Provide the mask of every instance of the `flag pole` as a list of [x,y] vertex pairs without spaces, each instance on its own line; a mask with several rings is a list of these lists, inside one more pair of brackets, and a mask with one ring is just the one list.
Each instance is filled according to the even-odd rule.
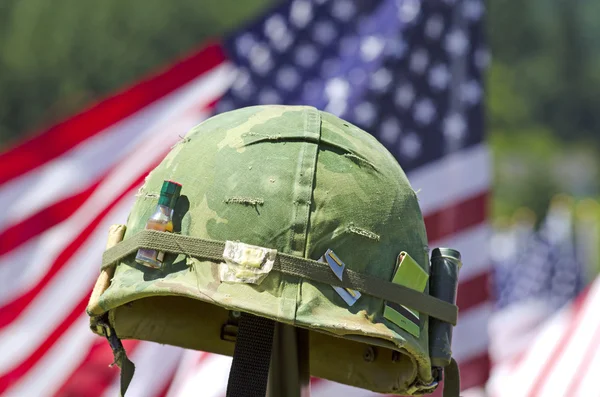
[[277,322],[275,326],[267,392],[267,397],[277,397],[281,396],[298,397],[310,397],[309,341],[309,330],[299,328]]

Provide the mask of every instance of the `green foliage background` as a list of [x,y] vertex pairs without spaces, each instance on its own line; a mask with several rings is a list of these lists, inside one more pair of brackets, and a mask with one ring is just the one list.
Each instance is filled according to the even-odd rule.
[[[600,11],[600,3],[578,0],[496,0],[488,2],[488,37],[493,57],[486,84],[488,129],[494,159],[495,189],[493,211],[496,216],[511,214],[518,207],[525,205],[542,215],[551,196],[560,191],[579,196],[596,196],[599,190],[600,108],[600,25],[596,22]],[[80,110],[116,90],[192,51],[210,37],[217,37],[250,19],[279,0],[176,0],[171,2],[155,0],[102,1],[48,0],[0,0],[0,149],[5,149],[14,143]]]

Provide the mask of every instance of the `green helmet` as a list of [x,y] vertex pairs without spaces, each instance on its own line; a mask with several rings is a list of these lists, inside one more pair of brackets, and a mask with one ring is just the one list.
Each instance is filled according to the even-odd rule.
[[[434,316],[442,323],[456,323],[457,307],[429,295],[430,267],[426,231],[416,195],[397,161],[373,136],[331,114],[307,106],[259,106],[240,109],[212,117],[190,131],[146,178],[129,216],[122,242],[105,252],[102,275],[88,306],[93,331],[106,335],[145,340],[232,356],[235,347],[226,331],[234,313],[243,312],[310,330],[310,367],[312,375],[378,392],[416,395],[434,391],[439,379],[430,355],[430,326]],[[145,231],[147,222],[155,210],[164,180],[174,180],[183,186],[173,212],[173,233]],[[136,262],[133,254],[142,247],[167,252],[162,268],[148,268]],[[337,272],[330,259],[342,266]]]

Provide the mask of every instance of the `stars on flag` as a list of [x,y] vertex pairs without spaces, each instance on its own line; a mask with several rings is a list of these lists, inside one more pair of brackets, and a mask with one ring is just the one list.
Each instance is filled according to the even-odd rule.
[[254,26],[227,41],[226,46],[240,71],[232,88],[218,106],[220,111],[224,106],[240,107],[266,103],[299,104],[312,105],[348,120],[376,136],[397,158],[406,171],[447,154],[481,141],[483,124],[481,106],[482,96],[481,71],[489,61],[489,54],[480,39],[471,33],[484,12],[481,0],[467,0],[459,7],[453,6],[453,1],[426,2],[415,0],[319,0],[295,0],[275,11]]

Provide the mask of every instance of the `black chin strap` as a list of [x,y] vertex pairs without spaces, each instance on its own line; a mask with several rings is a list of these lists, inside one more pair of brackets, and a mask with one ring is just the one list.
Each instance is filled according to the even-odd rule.
[[229,376],[226,397],[265,397],[267,388],[275,321],[245,313],[240,316],[232,364]]

